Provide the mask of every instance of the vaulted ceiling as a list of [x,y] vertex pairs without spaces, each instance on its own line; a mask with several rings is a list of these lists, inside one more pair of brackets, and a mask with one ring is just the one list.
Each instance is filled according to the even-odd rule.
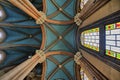
[[1,21],[0,22],[0,26],[2,30],[6,33],[6,39],[1,43],[0,44],[0,50],[6,53],[6,57],[4,61],[0,64],[0,69],[4,69],[2,68],[13,66],[21,63],[27,59],[34,55],[35,51],[41,47],[43,47],[41,49],[46,53],[44,54],[48,55],[46,60],[43,66],[43,68],[39,67],[40,69],[45,70],[44,74],[44,79],[49,80],[76,80],[76,76],[75,68],[76,66],[73,59],[73,55],[75,54],[77,50],[76,39],[77,26],[74,22],[74,17],[76,14],[77,9],[77,5],[76,5],[78,0],[43,0],[43,3],[42,0],[30,0],[33,5],[38,9],[36,10],[42,11],[46,14],[47,18],[53,22],[49,23],[51,22],[45,22],[41,25],[37,25],[34,20],[34,19],[22,11],[18,8],[17,8],[7,1],[1,0],[0,1],[0,5],[5,13],[6,17]]
[[[5,12],[4,13],[3,15],[5,15],[4,19],[0,21],[0,29],[1,29],[5,32],[6,36],[5,40],[4,41],[0,43],[0,50],[1,50],[6,53],[6,58],[4,62],[0,64],[0,69],[4,68],[5,67],[16,65],[26,60],[30,56],[34,55],[36,49],[39,49],[41,44],[42,36],[41,30],[40,26],[35,24],[35,22],[32,18],[22,11],[14,6],[10,3],[9,2],[4,0],[0,0],[0,5],[1,9],[0,10]],[[42,9],[41,3],[42,2],[36,2],[37,0],[32,3],[37,6],[36,7],[36,8],[41,9]],[[41,4],[41,5],[39,5],[37,4]]]

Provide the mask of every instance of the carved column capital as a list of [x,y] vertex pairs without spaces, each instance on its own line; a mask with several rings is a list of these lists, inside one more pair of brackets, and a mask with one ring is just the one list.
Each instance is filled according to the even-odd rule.
[[44,62],[46,60],[46,56],[43,50],[36,50],[36,52],[39,56],[40,57],[39,62],[40,63]]
[[76,64],[80,65],[79,59],[83,58],[82,57],[82,54],[79,52],[77,52],[74,56],[74,60]]
[[36,24],[43,24],[45,22],[46,18],[45,12],[44,14],[41,10],[39,13],[41,16],[36,20]]
[[82,21],[79,17],[80,17],[80,13],[77,13],[74,18],[74,22],[79,26],[81,25]]

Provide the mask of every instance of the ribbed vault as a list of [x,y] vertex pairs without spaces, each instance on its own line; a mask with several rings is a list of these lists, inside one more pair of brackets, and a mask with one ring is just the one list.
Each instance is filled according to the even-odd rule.
[[[29,67],[34,63],[30,62],[31,61],[36,62],[34,66],[38,63],[37,58],[39,61],[38,54],[34,54],[36,49],[40,49],[45,54],[46,58],[46,59],[43,63],[43,67],[39,67],[42,72],[41,79],[44,80],[78,80],[76,76],[76,70],[75,72],[76,65],[73,58],[77,50],[76,45],[76,38],[77,26],[74,22],[74,16],[76,15],[77,11],[77,4],[78,0],[42,0],[44,1],[38,0],[26,0],[28,1],[22,0],[8,0],[12,3],[11,5],[8,1],[0,0],[2,4],[1,5],[5,8],[5,12],[6,12],[8,16],[7,15],[6,19],[1,22],[0,21],[0,26],[4,29],[6,33],[10,33],[8,37],[8,41],[7,39],[2,43],[0,45],[1,45],[1,49],[5,50],[7,52],[8,50],[8,54],[12,54],[12,57],[9,56],[6,60],[10,61],[11,62],[4,61],[4,63],[0,64],[1,68],[3,68],[7,66],[11,66],[8,64],[18,64],[22,62],[27,59],[28,56],[34,56],[30,60],[25,61],[29,63],[31,63],[25,66],[28,67],[32,70],[33,68]],[[42,17],[44,12],[45,16],[46,14],[46,17]],[[35,24],[38,23],[40,23],[38,22],[43,23],[39,25]],[[33,19],[35,19],[37,23],[35,23]],[[24,77],[17,76],[22,79]],[[24,11],[19,10],[18,8],[22,9]],[[4,76],[0,79],[4,79],[5,74]],[[39,12],[43,10],[43,13]],[[17,63],[13,63],[14,60]],[[13,79],[17,80],[17,77]],[[13,58],[10,60],[8,59]],[[13,56],[14,53],[15,56]],[[43,62],[39,62],[40,63],[42,63]],[[23,70],[27,70],[27,68],[26,69]],[[20,74],[21,73],[17,74],[20,75]],[[43,8],[42,6],[43,3]],[[21,65],[24,63],[20,64]]]
[[[41,31],[40,26],[35,24],[34,20],[29,16],[19,9],[17,8],[7,1],[3,0],[0,0],[0,5],[5,13],[2,15],[5,15],[5,18],[1,21],[0,22],[0,28],[3,29],[3,30],[6,34],[6,39],[1,43],[0,44],[0,50],[4,51],[6,53],[6,57],[5,61],[1,64],[0,65],[0,69],[2,69],[6,67],[14,66],[26,60],[30,56],[34,55],[35,50],[40,48],[41,43],[42,35]],[[38,0],[34,0],[33,4],[36,5],[36,8],[38,8],[40,10],[42,9],[41,6],[37,6],[38,4],[36,1]],[[41,3],[40,1],[39,3]]]

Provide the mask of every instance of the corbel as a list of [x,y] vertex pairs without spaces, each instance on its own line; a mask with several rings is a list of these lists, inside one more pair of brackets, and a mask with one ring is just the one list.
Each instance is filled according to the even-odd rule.
[[45,12],[44,14],[41,10],[39,13],[41,16],[36,20],[36,24],[43,24],[45,22],[46,18]]
[[81,53],[79,52],[77,52],[74,56],[74,60],[76,64],[80,65],[80,64],[79,60],[83,57]]
[[79,13],[78,12],[74,18],[74,22],[79,26],[81,25],[83,21],[80,19],[80,15],[82,14]]
[[39,62],[39,63],[43,63],[46,59],[46,56],[44,51],[42,50],[36,50],[36,52],[39,56],[40,57]]

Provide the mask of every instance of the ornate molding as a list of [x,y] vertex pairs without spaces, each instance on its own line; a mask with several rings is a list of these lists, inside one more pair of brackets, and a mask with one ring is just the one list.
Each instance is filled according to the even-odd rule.
[[43,63],[46,59],[46,56],[43,50],[36,50],[36,52],[39,56],[40,57],[39,62],[39,63]]
[[32,58],[25,61],[14,68],[6,73],[2,76],[1,75],[0,80],[22,80],[27,76],[30,71],[31,73],[31,70],[38,64],[38,60],[41,58],[39,56],[35,54]]
[[104,5],[109,1],[111,0],[89,0],[87,3],[80,12],[81,14],[79,17],[80,19],[85,20],[86,19],[94,13]]
[[75,17],[74,16],[74,21],[79,27],[81,25],[82,21],[79,17],[80,17],[80,13],[77,13]]
[[77,52],[74,56],[74,60],[76,64],[80,65],[79,59],[80,60],[82,58],[82,54],[79,52]]
[[36,24],[43,24],[45,22],[46,18],[46,16],[44,12],[40,11],[39,13],[41,16],[36,20]]
[[87,59],[83,57],[80,61],[81,63],[81,68],[83,68],[87,71],[89,72],[87,73],[91,73],[90,74],[93,79],[94,80],[110,80],[102,73],[93,65],[92,66],[92,62],[91,64]]

